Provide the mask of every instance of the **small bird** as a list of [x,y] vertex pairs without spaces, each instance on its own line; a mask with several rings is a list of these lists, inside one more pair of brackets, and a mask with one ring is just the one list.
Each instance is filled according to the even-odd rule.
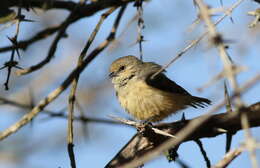
[[144,62],[132,55],[122,57],[114,61],[111,65],[109,70],[110,72],[109,76],[112,80],[116,93],[116,95],[122,107],[136,119],[146,121],[153,122],[157,122],[162,120],[170,115],[175,113],[180,110],[187,108],[189,106],[196,108],[201,107],[203,108],[211,103],[211,101],[205,98],[196,97],[191,95],[184,89],[173,81],[170,80],[164,73],[165,71],[160,73],[152,78],[152,76],[162,68],[161,66],[155,63],[151,62]]

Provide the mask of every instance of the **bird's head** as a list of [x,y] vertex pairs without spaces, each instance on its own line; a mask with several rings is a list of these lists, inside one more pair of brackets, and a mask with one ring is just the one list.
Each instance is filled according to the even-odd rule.
[[110,72],[109,76],[112,80],[112,83],[115,85],[122,86],[126,84],[129,80],[136,76],[136,75],[140,69],[140,65],[141,65],[144,63],[136,57],[134,56],[124,56],[114,61],[111,65],[109,71]]

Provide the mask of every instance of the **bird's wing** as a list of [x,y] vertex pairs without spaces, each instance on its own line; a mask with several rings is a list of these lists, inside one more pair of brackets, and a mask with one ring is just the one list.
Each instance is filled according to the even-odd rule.
[[161,73],[157,75],[152,79],[151,80],[151,76],[154,74],[149,75],[146,79],[146,83],[151,86],[164,91],[174,93],[185,95],[190,95],[186,90],[177,84],[173,81],[170,80],[165,74]]

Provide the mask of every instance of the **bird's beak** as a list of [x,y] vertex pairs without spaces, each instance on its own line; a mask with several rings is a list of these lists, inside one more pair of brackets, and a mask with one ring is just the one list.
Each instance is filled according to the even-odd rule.
[[109,78],[113,78],[114,77],[118,75],[114,72],[112,72],[109,74]]

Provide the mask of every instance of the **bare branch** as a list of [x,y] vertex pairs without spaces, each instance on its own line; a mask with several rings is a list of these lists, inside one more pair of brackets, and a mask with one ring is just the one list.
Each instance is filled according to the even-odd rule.
[[33,43],[43,39],[45,39],[49,36],[58,31],[61,27],[61,25],[57,25],[55,26],[49,27],[39,32],[32,37],[26,40],[22,40],[16,43],[18,44],[14,45],[13,45],[0,48],[0,54],[1,52],[5,52],[15,49],[21,49],[26,50],[28,46],[29,46]]
[[[51,9],[59,9],[64,10],[73,11],[78,4],[78,3],[72,1],[52,0],[53,1],[40,0],[34,1],[36,0],[25,0],[21,5],[21,7],[28,9],[29,8],[38,8],[46,10]],[[80,5],[79,9],[78,9],[76,14],[79,15],[86,17],[87,16],[91,16],[97,12],[107,8],[110,8],[114,6],[121,6],[133,1],[135,0],[101,0],[87,4],[84,4]],[[7,7],[17,7],[19,3],[19,0],[10,0]]]
[[227,153],[226,154],[223,159],[219,161],[216,165],[212,166],[212,168],[225,168],[238,156],[245,150],[245,147],[239,147],[239,148],[232,150]]
[[[122,125],[122,123],[111,120],[106,119],[94,118],[82,116],[74,116],[74,120],[77,121],[84,123],[92,123],[90,122],[96,123],[107,124],[111,124]],[[16,107],[22,108],[28,110],[32,110],[33,107],[31,105],[23,104],[22,104],[18,102],[1,97],[0,98],[0,104],[7,104]],[[47,115],[52,118],[56,118],[67,119],[68,117],[63,111],[63,109],[61,112],[57,112],[44,109],[41,113]]]
[[206,152],[201,141],[202,140],[197,139],[195,140],[194,140],[199,147],[204,159],[206,163],[206,165],[208,168],[211,167],[211,164]]
[[[123,156],[124,163],[123,164],[127,163],[124,167],[136,167],[161,154],[162,152],[167,150],[174,146],[178,145],[184,141],[191,135],[198,130],[201,131],[200,129],[205,123],[210,124],[213,122],[206,122],[211,119],[212,115],[211,114],[217,111],[224,105],[225,105],[225,101],[223,100],[218,104],[213,107],[209,112],[202,116],[194,120],[191,120],[185,127],[181,127],[182,129],[178,133],[174,132],[172,134],[179,138],[174,138],[167,140],[163,141],[165,142],[160,141],[160,146],[152,148],[150,143],[148,143],[148,146],[141,146],[142,148],[138,150],[136,150],[139,148],[135,147],[135,143],[142,144],[147,144],[145,140],[137,136],[137,140],[135,135],[130,142],[120,151],[122,152],[124,148],[130,147],[131,151],[135,152],[134,153],[130,153],[126,159],[125,160]],[[260,80],[260,76],[259,74],[250,80],[240,89],[239,90],[240,93],[245,93],[246,90],[250,88]],[[117,159],[123,158],[120,152],[108,165],[121,164]],[[251,106],[251,109],[259,110],[260,106],[258,103],[257,105],[255,105]],[[236,97],[238,95],[235,93],[229,97],[232,99]],[[141,151],[141,155],[136,155],[136,152],[138,152]],[[149,151],[144,154],[144,153],[143,149],[145,149]],[[224,128],[220,124],[218,128]],[[217,125],[216,127],[213,127],[216,133],[216,129]],[[223,133],[221,130],[221,132],[217,131],[219,134]],[[202,137],[197,137],[194,139],[198,139]],[[210,128],[208,126],[204,128]],[[137,149],[135,150],[133,151],[132,149]],[[229,115],[231,114],[227,114],[225,115]],[[124,157],[125,153],[123,153]],[[129,143],[132,142],[133,140],[133,143]],[[129,150],[126,151],[129,152]],[[240,127],[240,122],[239,125]]]
[[[75,168],[76,166],[73,148],[74,144],[73,143],[73,122],[74,114],[73,116],[74,110],[75,96],[78,82],[80,73],[78,74],[73,81],[71,91],[69,97],[69,103],[68,112],[69,110],[68,119],[68,134],[67,138],[68,146],[68,150],[71,162],[71,166]],[[101,16],[100,20],[96,26],[90,37],[80,55],[78,59],[78,66],[83,63],[84,58],[91,44],[95,38],[97,33],[98,32],[101,25],[106,18],[112,13],[116,10],[116,7],[113,7],[111,8]],[[119,13],[119,14],[120,19],[122,15],[122,11],[124,11],[125,7],[124,5]]]
[[59,87],[52,92],[45,98],[39,102],[39,104],[32,109],[32,111],[26,114],[17,122],[2,132],[0,134],[0,140],[2,140],[19,130],[20,128],[29,122],[41,111],[50,103],[58,97],[72,82],[78,74],[82,72],[91,61],[101,52],[114,40],[117,29],[120,19],[117,19],[110,33],[105,41],[103,42],[89,54],[87,58],[69,74],[69,75],[62,83]]
[[[157,72],[153,75],[150,77],[153,78],[157,75],[162,72],[172,64],[178,59],[184,55],[182,54],[184,54],[190,49],[196,45],[205,37],[209,34],[209,31],[206,31],[206,32],[199,36],[200,37],[194,40],[190,43],[177,54],[173,59],[169,61],[169,63],[165,65]],[[242,2],[244,0],[240,0],[236,2],[231,6],[231,7],[226,10],[225,14],[218,19],[215,23],[214,25],[217,25],[233,12],[233,10],[237,8]]]
[[[233,113],[223,113],[221,114],[213,115],[205,122],[205,116],[203,116],[190,120],[186,120],[186,122],[181,121],[177,122],[161,124],[155,125],[154,127],[168,133],[176,136],[176,138],[172,138],[166,137],[162,135],[156,134],[148,135],[153,136],[152,141],[148,136],[144,136],[138,133],[132,137],[132,138],[120,151],[106,166],[107,168],[120,167],[136,167],[144,164],[147,160],[160,154],[167,149],[187,141],[194,140],[202,138],[210,137],[214,137],[223,134],[223,132],[216,129],[217,128],[221,128],[226,130],[229,132],[241,130],[242,128],[240,121],[240,116]],[[255,127],[260,126],[260,102],[257,103],[247,108],[241,110],[247,112],[251,127]],[[187,136],[183,137],[183,132],[187,130],[187,128],[192,128],[191,125],[196,127],[196,129],[193,129]],[[194,124],[203,121],[204,121],[199,127]],[[166,143],[167,145],[171,142],[176,142],[169,145],[170,146],[165,147]]]

